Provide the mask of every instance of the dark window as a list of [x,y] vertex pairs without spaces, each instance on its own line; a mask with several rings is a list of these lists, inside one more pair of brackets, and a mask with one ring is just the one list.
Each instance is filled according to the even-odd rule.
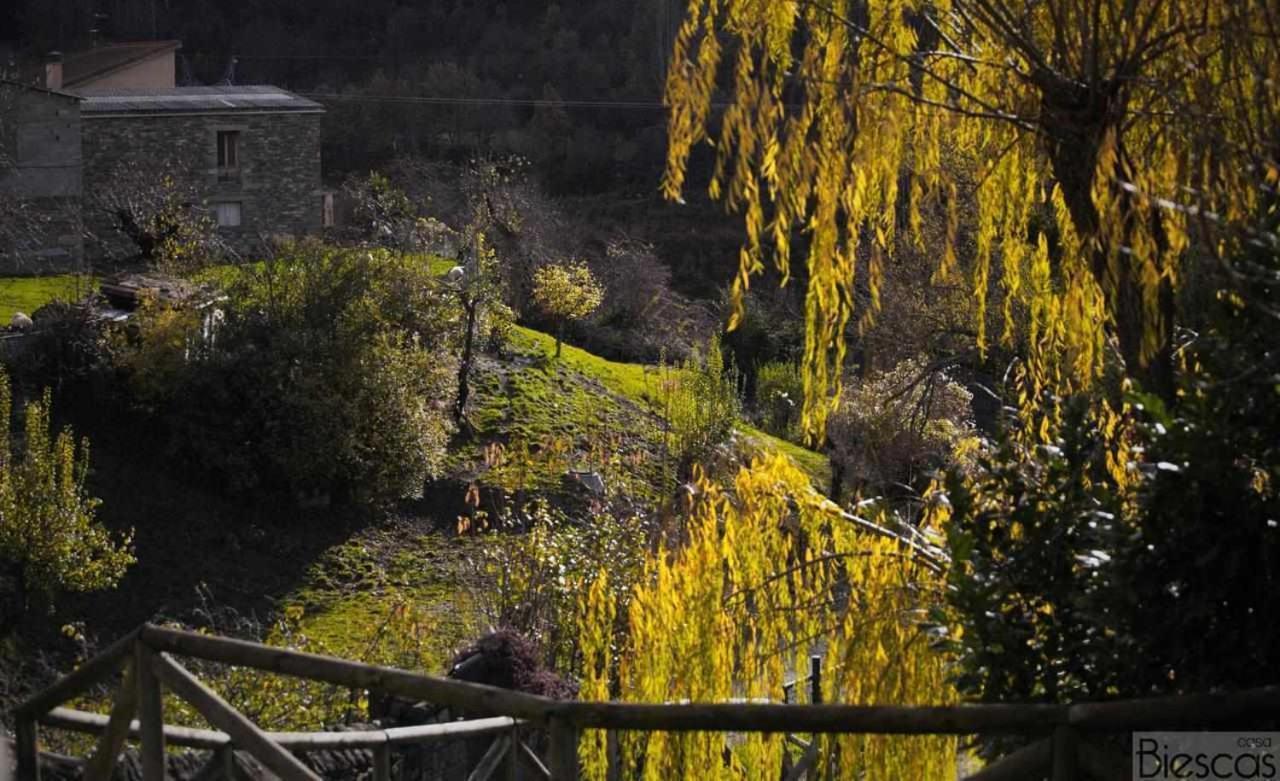
[[217,131],[217,167],[219,178],[230,178],[238,175],[239,169],[239,155],[238,151],[240,131]]

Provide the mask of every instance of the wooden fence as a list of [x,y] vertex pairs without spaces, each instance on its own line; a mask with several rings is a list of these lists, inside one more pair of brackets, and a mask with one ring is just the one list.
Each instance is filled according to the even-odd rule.
[[[578,745],[582,730],[684,731],[843,734],[945,735],[1014,734],[1028,736],[1029,745],[972,776],[969,781],[1049,778],[1053,781],[1128,779],[1129,758],[1111,754],[1094,739],[1101,733],[1139,730],[1192,728],[1280,719],[1280,685],[1237,692],[1070,705],[987,704],[903,707],[743,702],[708,704],[654,704],[560,701],[531,694],[145,624],[15,709],[18,781],[39,781],[38,725],[98,734],[97,746],[85,765],[85,781],[107,781],[128,737],[139,739],[144,781],[163,781],[166,744],[214,750],[201,779],[223,776],[235,750],[247,753],[285,781],[313,781],[319,777],[295,754],[337,748],[372,750],[375,781],[390,781],[393,750],[444,740],[492,736],[492,742],[468,778],[483,781],[503,769],[514,779],[520,764],[536,776],[557,780],[578,778]],[[194,677],[175,657],[201,659],[433,703],[486,717],[446,723],[360,732],[266,733]],[[124,675],[107,717],[59,706],[124,669]],[[162,686],[187,702],[217,730],[165,725],[162,710]],[[549,738],[545,761],[524,741],[521,730],[545,730]],[[800,762],[790,768],[787,778],[799,780],[811,769],[816,748],[811,744]]]

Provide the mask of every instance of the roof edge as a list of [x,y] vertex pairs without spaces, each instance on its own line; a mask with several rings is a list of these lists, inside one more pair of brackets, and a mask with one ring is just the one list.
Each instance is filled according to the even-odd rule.
[[[161,41],[147,41],[112,44],[99,48],[124,48],[136,45],[140,50],[136,55],[95,71],[90,72],[72,79],[63,80],[63,88],[69,88],[105,76],[112,74],[143,61],[176,51],[181,48],[181,40],[165,40]],[[80,55],[95,51],[92,49],[86,52],[78,52],[65,56],[63,63],[65,68],[68,61]]]
[[81,95],[59,90],[51,89],[37,84],[24,82],[7,78],[0,78],[0,84],[3,84],[29,90],[53,95],[79,101],[85,100]]

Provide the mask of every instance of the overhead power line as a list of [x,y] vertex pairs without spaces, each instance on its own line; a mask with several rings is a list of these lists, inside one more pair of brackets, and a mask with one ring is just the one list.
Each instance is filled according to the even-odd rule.
[[473,98],[468,97],[414,96],[372,95],[354,94],[302,92],[302,96],[317,100],[402,104],[461,105],[500,105],[524,107],[603,108],[624,109],[663,109],[666,105],[659,101],[585,100],[531,99],[488,97]]

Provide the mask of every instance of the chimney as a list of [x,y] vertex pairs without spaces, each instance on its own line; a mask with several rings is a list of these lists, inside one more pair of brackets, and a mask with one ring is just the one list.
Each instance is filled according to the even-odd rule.
[[61,52],[57,51],[52,51],[47,54],[45,65],[45,88],[52,90],[58,90],[62,89],[63,83],[63,65]]

